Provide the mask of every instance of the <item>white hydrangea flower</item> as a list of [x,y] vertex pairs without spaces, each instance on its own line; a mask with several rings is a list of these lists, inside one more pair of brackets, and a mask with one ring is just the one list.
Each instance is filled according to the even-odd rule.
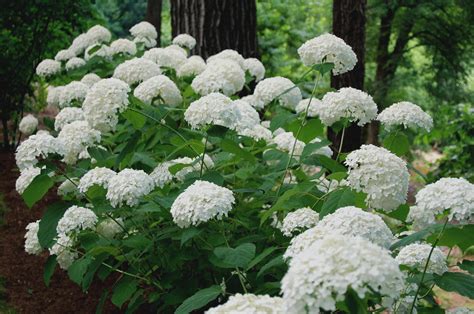
[[69,235],[73,232],[89,229],[93,229],[98,221],[98,218],[94,212],[90,209],[85,207],[81,207],[74,205],[66,210],[62,218],[58,222],[56,230],[59,235],[64,234]]
[[118,218],[114,219],[110,218],[106,218],[98,223],[96,227],[96,232],[102,236],[108,239],[112,239],[119,233],[123,231],[123,222],[122,218]]
[[16,164],[20,171],[35,166],[38,162],[37,158],[41,158],[45,159],[49,154],[61,153],[61,148],[58,142],[55,138],[50,135],[46,134],[36,134],[31,136],[20,144],[17,149],[15,154]]
[[351,237],[337,234],[333,234],[316,241],[291,261],[288,271],[281,281],[281,288],[286,309],[286,313],[303,313],[307,312],[318,313],[322,310],[329,311],[336,311],[336,302],[343,301],[349,288],[353,289],[361,299],[372,292],[394,299],[398,298],[404,283],[404,276],[400,270],[397,262],[390,256],[390,252],[360,237]]
[[388,130],[392,129],[395,125],[402,125],[406,128],[419,129],[424,129],[429,132],[433,126],[433,121],[430,115],[425,112],[418,106],[410,102],[405,101],[396,103],[385,109],[379,114],[377,118],[384,126]]
[[59,96],[59,107],[62,108],[72,106],[77,104],[81,105],[85,98],[89,89],[87,85],[78,81],[73,81],[63,87]]
[[334,64],[334,67],[332,71],[334,75],[342,74],[351,70],[354,68],[357,62],[357,57],[352,48],[348,45],[340,38],[331,34],[323,34],[305,42],[298,50],[298,53],[303,63],[307,66],[311,66],[325,62],[329,62]]
[[272,137],[271,131],[264,127],[260,123],[260,118],[258,112],[247,102],[241,99],[239,100],[235,100],[232,105],[235,106],[239,113],[240,117],[237,121],[235,129],[239,135],[247,136],[258,140],[262,139],[266,141],[270,141]]
[[91,43],[97,44],[98,43],[110,42],[112,35],[110,31],[106,28],[103,26],[99,25],[95,25],[88,30],[86,34],[88,37]]
[[218,306],[211,308],[204,313],[209,314],[241,314],[245,313],[264,314],[284,314],[284,308],[283,299],[279,297],[271,297],[267,295],[256,295],[248,293],[246,294],[237,294],[230,296],[227,302]]
[[237,51],[230,49],[225,49],[218,53],[209,57],[207,60],[208,64],[213,62],[219,59],[228,60],[230,60],[236,62],[243,70],[244,66],[244,58]]
[[156,46],[157,44],[157,40],[155,39],[143,37],[135,37],[133,40],[134,43],[137,44],[144,44],[142,45],[146,48],[152,48]]
[[[253,107],[257,109],[261,109],[263,103],[258,100],[254,95],[249,95],[242,97],[240,100],[247,102],[249,104]],[[268,121],[268,126],[264,126],[267,128],[269,128],[270,124],[269,125],[270,121]]]
[[461,223],[471,223],[474,219],[474,185],[463,178],[443,178],[433,183],[427,185],[416,194],[416,205],[410,208],[408,217],[408,221],[413,221],[413,225],[414,229],[419,230],[423,229],[430,225],[435,223],[437,215],[442,214],[445,210],[449,210],[448,221],[456,220]]
[[265,74],[265,68],[261,61],[255,58],[248,58],[244,60],[243,67],[244,70],[249,72],[252,77],[254,77],[256,82],[258,82],[264,78]]
[[30,135],[31,134],[37,129],[38,125],[38,119],[32,115],[30,113],[21,119],[21,120],[19,124],[19,131],[24,134],[26,135]]
[[79,256],[78,252],[73,249],[74,243],[73,239],[71,237],[64,234],[60,234],[56,240],[56,243],[49,249],[50,255],[56,255],[56,259],[61,269],[67,270],[78,257]]
[[25,239],[25,245],[24,243],[25,252],[29,254],[35,255],[39,255],[43,250],[43,249],[39,242],[38,236],[39,224],[40,220],[37,220],[37,221],[29,223],[25,228],[27,231],[24,237]]
[[101,139],[101,135],[99,131],[91,128],[86,121],[75,121],[64,126],[59,133],[57,138],[58,142],[62,149],[63,161],[68,164],[74,164],[77,160],[79,155],[82,151],[88,147],[92,146]]
[[16,190],[19,194],[22,194],[31,183],[34,179],[36,177],[41,173],[41,169],[36,167],[29,167],[31,168],[23,169],[21,172],[19,177],[17,178],[15,186]]
[[179,105],[182,101],[182,97],[180,91],[174,82],[165,75],[159,75],[150,78],[139,84],[134,91],[134,96],[142,101],[147,104],[152,104],[155,99],[158,98],[166,105],[171,106],[175,106]]
[[316,113],[326,126],[330,126],[341,119],[345,118],[352,122],[358,121],[357,125],[362,126],[376,118],[377,114],[377,106],[370,95],[362,91],[350,87],[346,87],[338,90],[339,91],[326,93],[320,105],[315,108]]
[[64,181],[58,186],[57,193],[60,196],[67,196],[71,195],[75,197],[79,197],[80,193],[77,187],[78,181],[80,181],[76,178],[70,178],[72,179],[67,179]]
[[308,108],[308,105],[310,101],[310,98],[304,99],[299,102],[295,109],[297,113],[305,113],[307,109],[307,117],[317,117],[318,115],[318,109],[321,105],[322,104],[321,100],[318,99],[313,97],[309,106]]
[[142,170],[124,169],[110,179],[107,192],[106,197],[114,208],[122,206],[124,203],[131,207],[135,206],[139,204],[140,198],[150,193],[154,188],[154,184],[153,179]]
[[164,48],[153,48],[149,50],[144,53],[143,58],[151,61],[157,64],[159,67],[170,68],[177,70],[187,61],[187,57],[186,53],[182,51],[169,46]]
[[102,79],[96,74],[94,73],[88,73],[82,77],[81,82],[89,87],[91,87],[96,83]]
[[119,53],[128,55],[132,56],[136,55],[137,51],[136,45],[134,42],[127,39],[117,39],[110,44],[110,47],[113,55],[119,54]]
[[76,57],[75,56],[74,52],[68,49],[65,49],[58,51],[56,55],[55,56],[54,60],[57,61],[66,61],[74,57]]
[[194,129],[202,127],[206,125],[218,125],[226,127],[233,130],[240,118],[240,115],[236,107],[232,105],[232,100],[223,94],[217,93],[211,93],[211,94],[204,96],[190,104],[184,114],[185,119],[191,126]]
[[301,155],[305,146],[305,143],[295,138],[292,132],[281,132],[276,135],[272,140],[274,144],[276,144],[278,149],[282,151],[288,152],[290,154],[293,150],[293,156],[297,157]]
[[172,43],[181,47],[185,48],[189,50],[193,49],[196,45],[196,39],[190,35],[188,34],[180,34],[173,38]]
[[52,86],[48,86],[47,91],[47,102],[48,106],[57,107],[59,106],[59,101],[62,89],[65,87],[63,86],[58,86],[56,87]]
[[136,38],[142,38],[157,39],[158,35],[156,29],[151,23],[144,21],[141,22],[136,24],[132,27],[129,30],[132,36]]
[[97,185],[101,186],[106,190],[110,181],[116,174],[116,172],[110,169],[103,167],[97,167],[90,170],[80,179],[79,183],[78,188],[81,193],[86,193],[91,186]]
[[372,145],[362,145],[360,149],[354,151],[348,154],[345,163],[349,168],[347,181],[349,186],[357,191],[361,191],[367,194],[366,202],[369,207],[391,211],[395,209],[406,201],[408,191],[409,179],[409,173],[405,161],[383,148]]
[[273,78],[268,78],[261,81],[256,85],[254,92],[254,97],[255,101],[252,105],[258,109],[260,109],[264,107],[274,100],[278,100],[279,104],[284,107],[294,110],[299,103],[302,99],[301,91],[292,81],[286,78],[282,77],[271,77]]
[[457,307],[453,309],[450,309],[446,310],[446,313],[449,314],[474,314],[474,310],[464,307]]
[[84,59],[77,57],[73,57],[66,62],[65,67],[66,70],[69,71],[82,67],[85,65],[86,65],[86,61]]
[[150,78],[162,74],[159,66],[153,62],[147,59],[143,58],[133,58],[135,59],[128,60],[118,66],[114,71],[113,77],[121,80],[131,85],[142,82]]
[[[346,184],[345,180],[338,181],[334,179],[332,180],[328,180],[327,178],[323,177],[318,180],[316,185],[318,190],[319,190],[324,193],[328,193],[334,191],[336,188],[341,187],[346,185]],[[320,168],[318,172],[321,170]]]
[[250,137],[257,141],[260,140],[270,141],[272,138],[272,132],[268,129],[260,125],[256,125],[252,128],[246,128],[239,131],[238,134],[244,136]]
[[181,228],[186,228],[192,225],[198,225],[213,218],[220,220],[223,216],[227,216],[228,212],[232,210],[232,206],[235,202],[235,199],[231,190],[228,189],[209,182],[197,180],[180,194],[173,203],[170,211],[173,217],[173,221]]
[[206,68],[206,64],[202,57],[198,56],[191,56],[183,63],[178,67],[177,72],[177,76],[180,77],[186,77],[195,76],[201,74]]
[[92,38],[85,33],[83,33],[76,37],[73,41],[71,45],[68,49],[73,52],[74,55],[77,56],[81,55],[87,47],[95,43],[90,39]]
[[62,109],[61,110],[56,116],[55,119],[54,127],[56,131],[60,131],[64,126],[72,122],[77,121],[81,121],[85,120],[83,111],[81,108],[71,107],[67,107]]
[[209,59],[205,70],[194,78],[191,84],[191,86],[195,92],[201,95],[207,95],[214,92],[221,92],[226,95],[230,96],[242,90],[245,83],[245,73],[237,63],[230,59],[222,59],[218,58],[211,61],[210,63]]
[[129,106],[128,93],[130,89],[129,85],[118,79],[110,78],[108,79],[102,79],[91,87],[87,94],[82,107],[86,121],[88,122],[90,126],[102,132],[107,132],[115,129],[118,122],[118,113],[123,111]]
[[296,210],[287,214],[283,220],[281,228],[279,228],[285,236],[290,237],[295,233],[300,232],[313,227],[318,223],[319,219],[319,214],[315,211],[308,207],[304,207]]
[[53,75],[56,74],[61,71],[61,63],[57,61],[50,59],[45,59],[38,64],[36,68],[36,74],[41,77],[48,77]]
[[[431,245],[414,243],[406,246],[402,248],[396,257],[397,262],[401,264],[409,267],[414,268],[423,273],[431,249]],[[442,251],[439,248],[435,247],[431,255],[427,269],[427,273],[432,273],[441,275],[449,270],[446,263],[446,258]]]
[[[105,45],[100,45],[100,47],[97,45],[93,45],[91,46],[90,46],[85,50],[84,57],[85,60],[88,61],[95,56],[101,57],[105,59],[111,59],[113,53],[111,48],[109,46]],[[92,52],[90,51],[95,50]]]

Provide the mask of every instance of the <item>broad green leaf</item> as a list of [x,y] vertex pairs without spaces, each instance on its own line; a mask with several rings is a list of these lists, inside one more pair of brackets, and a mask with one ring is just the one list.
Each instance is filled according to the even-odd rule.
[[113,290],[113,294],[111,300],[113,304],[120,308],[126,301],[130,299],[137,289],[138,284],[137,280],[129,276],[124,276],[117,284]]
[[182,234],[181,233],[180,246],[181,246],[194,237],[202,233],[203,229],[199,229],[192,227],[184,230]]
[[312,154],[323,147],[327,146],[331,143],[325,139],[320,142],[306,144],[301,155],[301,158],[304,158]]
[[446,291],[452,292],[456,292],[463,296],[465,296],[471,299],[474,299],[474,276],[467,274],[456,272],[445,272],[442,276],[434,275],[434,280],[437,286]]
[[86,272],[88,267],[93,260],[92,259],[92,258],[85,256],[87,257],[84,257],[74,261],[72,265],[68,268],[68,275],[71,280],[79,285],[81,285],[83,277]]
[[462,269],[467,271],[472,275],[474,275],[474,261],[470,260],[463,260],[462,263],[458,264],[458,266]]
[[63,202],[58,202],[47,207],[47,208],[42,218],[39,223],[38,238],[40,244],[43,248],[47,248],[51,247],[54,243],[54,239],[57,235],[56,230],[57,224],[60,219],[63,215],[66,210],[71,204]]
[[54,184],[54,181],[50,178],[48,174],[43,173],[35,177],[28,187],[25,190],[22,195],[22,197],[28,207],[30,208],[37,202],[43,198],[43,197]]
[[[324,135],[324,127],[321,121],[317,118],[313,118],[308,120],[305,125],[301,127],[301,121],[297,120],[293,121],[287,128],[289,131],[293,132],[295,138],[298,133],[297,139],[307,143],[314,139],[318,136]],[[299,135],[298,131],[301,128]]]
[[225,135],[229,130],[228,128],[221,126],[217,125],[213,125],[208,129],[206,133],[210,136],[215,137],[223,138]]
[[347,169],[342,165],[336,161],[326,156],[322,155],[311,155],[304,158],[303,161],[304,164],[319,166],[321,166],[330,171],[333,173],[338,172],[347,172]]
[[218,145],[222,150],[236,155],[237,156],[249,161],[254,162],[256,159],[252,154],[242,148],[236,143],[233,141],[229,139],[223,139]]
[[277,249],[276,247],[272,247],[265,249],[263,252],[258,255],[248,264],[247,269],[248,270],[252,268],[263,260]]
[[45,265],[44,270],[43,276],[44,282],[47,287],[49,287],[50,281],[53,275],[57,264],[56,257],[55,255],[50,255],[47,260]]
[[[449,225],[444,231],[438,243],[439,246],[443,246],[452,247],[457,246],[465,252],[469,247],[474,246],[474,225]],[[438,234],[436,233],[428,237],[428,242],[434,242]]]
[[137,131],[130,137],[130,138],[125,146],[117,157],[115,161],[115,168],[119,168],[119,164],[121,169],[125,168],[127,165],[127,157],[130,156],[130,160],[133,154],[133,152],[141,137],[141,132]]
[[222,288],[218,285],[213,285],[213,286],[200,290],[190,297],[184,300],[184,302],[176,309],[175,314],[187,314],[193,311],[200,309],[218,297],[222,292]]
[[402,204],[395,210],[391,212],[387,213],[384,213],[388,216],[394,218],[403,222],[405,222],[409,212],[409,206],[406,204]]
[[438,232],[442,229],[443,225],[439,224],[437,224],[428,227],[422,230],[405,237],[393,244],[390,248],[392,250],[399,248],[424,239],[430,235],[430,234]]
[[108,151],[97,147],[89,147],[87,150],[90,156],[96,160],[98,165],[101,166],[103,166],[111,155]]
[[410,144],[406,135],[402,133],[393,133],[395,134],[391,134],[384,139],[383,144],[384,147],[389,150],[395,154],[399,156],[404,156],[408,151],[409,153]]
[[312,68],[317,71],[322,75],[323,75],[331,71],[334,67],[334,63],[326,62],[324,63],[320,63],[313,66]]
[[260,277],[268,272],[271,268],[283,265],[285,265],[285,263],[282,255],[280,255],[271,260],[263,266],[257,274],[257,278]]
[[82,280],[82,287],[83,291],[87,291],[98,269],[102,266],[102,262],[108,258],[108,254],[104,254],[101,256],[95,257],[88,267],[87,271],[84,275],[83,279]]
[[178,172],[183,169],[191,166],[191,164],[177,163],[179,164],[175,164],[169,167],[168,168],[169,172],[174,175]]
[[201,179],[202,180],[214,183],[215,184],[221,186],[224,184],[224,178],[219,172],[215,171],[210,171],[208,172],[204,172]]
[[99,300],[98,304],[96,308],[95,314],[101,314],[103,310],[103,308],[107,299],[109,294],[109,290],[104,290]]
[[335,180],[340,181],[346,178],[347,178],[347,172],[335,172],[325,177],[329,180]]
[[347,188],[341,188],[343,189],[338,189],[330,193],[324,203],[319,214],[321,220],[325,216],[329,214],[334,213],[338,209],[342,207],[347,206],[355,205],[355,199],[356,195],[351,189]]
[[211,259],[211,262],[215,262],[216,266],[224,268],[230,268],[239,267],[243,268],[247,267],[251,260],[254,258],[256,249],[255,245],[252,243],[244,243],[235,248],[223,247],[218,247],[214,249],[213,253],[213,257],[216,257]]
[[130,121],[134,128],[138,130],[142,128],[145,125],[146,121],[146,117],[140,113],[137,112],[130,109],[129,109],[125,111],[121,114],[129,121]]
[[348,309],[351,314],[366,314],[368,313],[367,308],[368,308],[366,300],[361,299],[353,289],[348,289],[345,296],[345,302]]

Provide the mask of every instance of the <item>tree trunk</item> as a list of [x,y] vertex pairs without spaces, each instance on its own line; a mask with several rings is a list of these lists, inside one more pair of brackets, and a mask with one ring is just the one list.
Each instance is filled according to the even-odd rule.
[[[354,69],[346,73],[331,77],[331,87],[338,89],[345,87],[352,87],[362,90],[364,86],[365,66],[365,18],[366,0],[334,0],[333,5],[333,33],[344,40],[347,44],[351,46],[357,56],[358,61]],[[359,148],[362,143],[362,133],[361,128],[355,125],[352,125],[346,129],[341,152],[348,152]],[[341,132],[337,135],[332,129],[328,129],[328,136],[332,143],[333,150],[338,151],[341,141]]]
[[155,26],[158,36],[156,40],[157,40],[157,46],[161,46],[161,20],[162,4],[162,0],[148,0],[147,3],[147,7],[146,16],[145,20]]
[[186,33],[196,38],[197,44],[192,53],[200,55],[204,58],[217,53],[225,49],[235,49],[245,57],[258,57],[257,45],[256,20],[256,4],[255,0],[171,0],[171,13],[172,33],[173,37],[179,34]]

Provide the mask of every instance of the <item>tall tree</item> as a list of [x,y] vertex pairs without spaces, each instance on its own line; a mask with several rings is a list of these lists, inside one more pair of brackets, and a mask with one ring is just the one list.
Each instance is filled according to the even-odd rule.
[[[351,46],[357,56],[358,61],[354,69],[346,73],[336,76],[331,76],[331,87],[338,89],[345,87],[353,87],[361,90],[364,88],[365,66],[365,20],[366,0],[334,0],[333,5],[333,33],[344,40],[347,44]],[[361,128],[355,125],[352,125],[345,130],[342,146],[342,152],[352,151],[359,148],[362,142],[362,133]],[[328,132],[328,138],[332,141],[334,150],[338,150],[341,144],[342,132],[337,133],[330,129]]]
[[172,32],[173,36],[183,33],[187,33],[196,38],[197,44],[193,52],[205,58],[222,50],[227,49],[235,49],[245,57],[258,57],[256,27],[256,0],[171,0],[171,14]]
[[147,7],[145,20],[154,25],[156,29],[158,34],[157,41],[157,46],[160,46],[161,36],[161,24],[162,0],[148,0],[147,3]]

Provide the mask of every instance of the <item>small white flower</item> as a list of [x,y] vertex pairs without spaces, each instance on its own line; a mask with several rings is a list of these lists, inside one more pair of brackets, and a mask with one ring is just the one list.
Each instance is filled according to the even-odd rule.
[[89,73],[85,75],[84,75],[82,79],[81,78],[81,83],[82,83],[88,86],[89,87],[91,87],[96,83],[102,79],[96,74],[94,73]]
[[36,68],[36,74],[41,77],[48,77],[53,75],[56,74],[61,71],[61,63],[57,61],[50,59],[45,59],[38,64]]
[[113,55],[119,54],[123,54],[127,55],[134,56],[137,52],[136,44],[132,41],[125,39],[118,39],[111,43],[110,47]]
[[265,74],[265,68],[262,63],[258,59],[254,58],[248,58],[244,60],[243,67],[244,70],[249,72],[252,77],[254,77],[256,82],[258,82],[264,78]]
[[263,314],[284,314],[284,306],[282,298],[278,297],[271,297],[267,295],[256,295],[247,293],[245,294],[237,294],[229,297],[228,301],[218,306],[212,308],[206,311],[205,314],[242,314],[246,313]]
[[111,32],[106,28],[100,25],[95,25],[88,30],[86,34],[88,37],[91,43],[97,44],[98,43],[108,42],[111,40],[112,36]]
[[43,249],[39,242],[38,236],[39,224],[40,220],[35,221],[37,222],[32,222],[27,225],[25,229],[27,230],[27,231],[24,237],[25,239],[25,245],[24,243],[25,250],[28,254],[39,255],[43,250]]
[[76,57],[73,57],[66,62],[65,67],[66,70],[69,71],[82,67],[85,65],[86,65],[86,61],[84,59]]
[[226,49],[216,54],[211,56],[207,59],[207,63],[209,64],[219,59],[235,61],[233,62],[237,63],[242,69],[244,66],[244,58],[237,51],[230,49]]
[[80,108],[71,107],[67,107],[62,109],[61,110],[57,115],[56,114],[54,126],[56,131],[60,131],[64,126],[72,122],[77,121],[83,121],[84,117],[83,110]]
[[95,213],[91,209],[83,207],[73,205],[66,210],[62,218],[58,222],[56,229],[58,235],[64,234],[69,235],[73,232],[89,229],[93,229],[97,223],[98,219]]
[[[416,269],[421,272],[423,272],[429,255],[432,248],[431,245],[425,244],[418,244],[414,243],[406,246],[402,248],[396,258],[399,263]],[[427,273],[432,273],[441,275],[449,270],[446,263],[446,257],[439,248],[435,247],[430,257],[429,264],[428,263]]]
[[143,58],[151,61],[155,63],[160,67],[165,68],[171,68],[177,70],[186,62],[187,58],[186,52],[181,51],[170,46],[163,48],[153,48],[149,50],[144,53]]
[[286,215],[283,221],[281,228],[279,228],[285,236],[290,237],[295,233],[300,232],[313,227],[318,223],[319,219],[319,214],[310,208],[308,207],[297,209],[297,210]]
[[56,55],[55,56],[55,61],[66,61],[74,57],[76,57],[75,56],[74,52],[68,49],[64,49],[59,51],[58,51]]
[[36,177],[41,173],[41,169],[36,167],[29,167],[31,168],[23,169],[21,172],[19,177],[17,178],[15,188],[16,186],[16,191],[20,194],[22,194],[31,183],[34,179]]
[[234,129],[238,120],[241,119],[237,108],[232,105],[232,100],[223,94],[217,93],[211,93],[211,94],[204,96],[197,100],[191,103],[187,110],[185,111],[184,116],[185,120],[190,124],[193,129],[200,128],[206,125],[218,125],[226,127],[230,129]]
[[206,68],[206,64],[202,57],[198,56],[191,56],[183,63],[178,67],[177,72],[177,76],[180,77],[189,77],[198,75],[202,73]]
[[32,135],[18,146],[15,156],[17,166],[21,171],[28,168],[35,166],[38,162],[38,158],[46,158],[50,154],[56,154],[61,152],[62,150],[58,142],[55,138],[50,135],[46,134],[36,134]]
[[305,146],[305,143],[295,138],[292,132],[281,132],[276,135],[273,139],[273,143],[275,143],[276,144],[278,149],[282,151],[284,151],[290,154],[293,152],[293,156],[297,157],[301,155]]
[[113,77],[121,80],[125,82],[130,85],[142,82],[154,76],[160,75],[161,71],[159,66],[153,62],[147,59],[143,58],[133,58],[135,59],[128,60],[118,66],[114,71]]
[[118,218],[114,219],[110,218],[106,218],[97,224],[96,228],[96,232],[102,236],[108,239],[112,239],[119,233],[124,231],[123,228],[123,222],[122,218]]
[[80,179],[79,183],[78,188],[81,193],[86,193],[91,186],[97,185],[107,189],[108,185],[110,181],[116,174],[116,172],[110,169],[103,167],[98,167],[90,170]]
[[37,129],[38,125],[38,119],[32,115],[30,114],[29,114],[22,118],[22,119],[19,124],[19,128],[20,132],[26,135],[30,135],[31,134]]
[[196,45],[196,39],[190,35],[188,34],[180,34],[173,38],[173,39],[172,43],[181,47],[186,48],[190,50],[194,48]]
[[286,78],[282,77],[271,77],[273,78],[268,78],[261,81],[256,85],[255,90],[253,95],[255,100],[252,104],[255,108],[260,109],[264,107],[274,100],[277,100],[281,106],[294,110],[299,103],[302,99],[301,91],[292,81]]
[[88,147],[92,146],[96,143],[100,141],[101,137],[100,132],[96,130],[91,128],[86,121],[74,121],[69,124],[65,125],[61,130],[58,135],[57,140],[62,149],[63,161],[68,164],[74,164],[77,160],[79,155],[82,151]]
[[77,105],[81,105],[85,98],[89,89],[87,85],[78,81],[73,81],[68,84],[64,86],[61,90],[59,97],[59,107],[62,108]]
[[154,187],[153,179],[142,170],[124,169],[110,179],[108,183],[108,189],[106,197],[114,208],[122,206],[124,203],[132,207],[139,204],[140,198],[150,193]]
[[71,45],[68,49],[75,55],[73,56],[78,56],[82,54],[86,48],[95,43],[91,40],[92,38],[85,33],[83,33],[76,37],[73,41]]
[[158,98],[162,101],[164,105],[171,106],[175,106],[179,105],[182,101],[182,97],[180,91],[174,82],[165,75],[159,75],[150,78],[139,84],[134,91],[134,96],[142,101],[147,104],[152,104],[155,99]]
[[406,128],[419,129],[424,129],[429,132],[433,125],[433,121],[430,115],[425,112],[418,106],[410,102],[399,102],[385,109],[379,114],[377,118],[384,126],[388,130],[392,129],[395,125],[402,125]]
[[88,47],[85,51],[84,58],[87,62],[88,61],[95,56],[104,58],[110,60],[112,55],[112,50],[109,46],[105,45],[99,45],[101,46],[95,45],[93,45]]
[[309,106],[308,108],[308,105],[310,101],[310,98],[304,99],[299,102],[296,108],[296,112],[299,113],[305,113],[307,110],[307,117],[317,117],[318,115],[318,109],[321,105],[322,104],[321,100],[318,99],[313,97]]
[[133,37],[138,38],[143,38],[154,39],[156,40],[158,36],[156,29],[151,23],[144,21],[143,21],[139,23],[130,28],[130,32]]
[[55,244],[49,249],[50,255],[56,255],[56,259],[59,265],[63,270],[67,270],[78,257],[78,252],[74,250],[73,245],[74,247],[74,242],[72,238],[64,234],[59,234]]
[[230,96],[242,90],[245,83],[245,73],[239,65],[239,64],[231,59],[224,59],[219,58],[209,61],[209,59],[205,70],[194,78],[191,84],[191,86],[195,92],[201,95],[207,95],[214,92],[221,92],[226,95]]

